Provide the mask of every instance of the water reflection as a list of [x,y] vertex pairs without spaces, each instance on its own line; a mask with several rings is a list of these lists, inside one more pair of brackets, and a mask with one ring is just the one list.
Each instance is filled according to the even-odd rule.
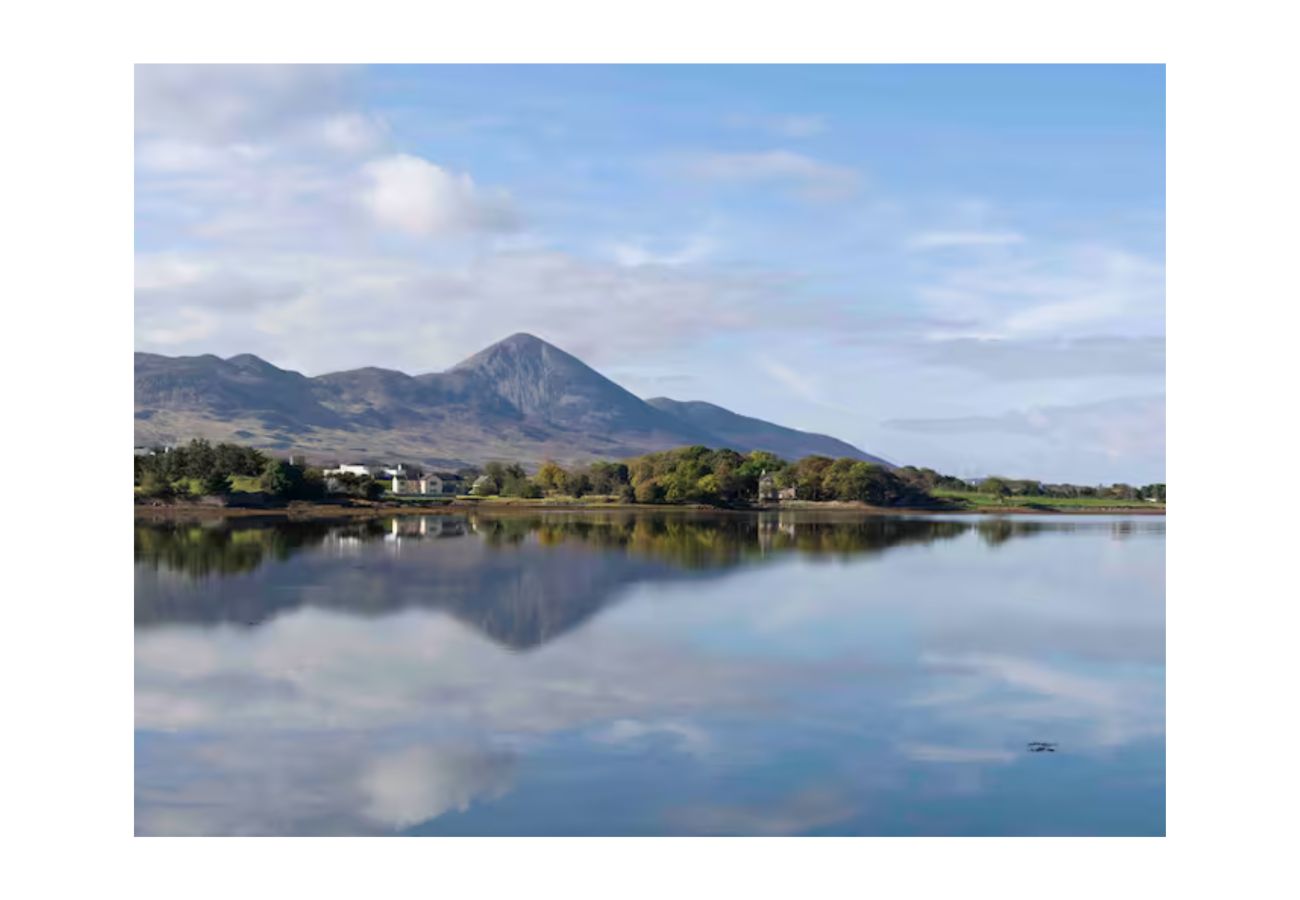
[[[136,830],[143,834],[825,834],[1160,833],[1163,829],[1163,519],[862,519],[809,515],[628,514],[615,513],[412,517],[349,523],[140,525],[136,538]],[[1028,754],[1032,741],[1057,742],[1057,754]]]
[[[527,650],[569,630],[593,615],[632,582],[706,577],[786,554],[840,560],[883,553],[892,548],[950,540],[972,532],[990,546],[1038,534],[1121,524],[1001,519],[872,518],[855,520],[789,512],[751,516],[616,513],[489,516],[409,516],[336,524],[285,522],[272,525],[242,522],[137,524],[135,538],[137,627],[169,623],[257,625],[282,612],[310,604],[362,615],[389,613],[413,607],[445,610],[510,648]],[[304,550],[315,550],[313,580],[330,582],[330,590],[294,590],[293,572],[278,570],[261,578],[262,590],[220,578],[251,573],[268,564],[284,562]],[[377,543],[394,556],[406,548],[408,565],[390,565],[386,559],[360,560],[366,545]],[[1162,533],[1163,521],[1123,523],[1124,532]],[[416,546],[416,541],[469,537],[444,546]],[[178,583],[170,574],[200,581],[199,585]]]

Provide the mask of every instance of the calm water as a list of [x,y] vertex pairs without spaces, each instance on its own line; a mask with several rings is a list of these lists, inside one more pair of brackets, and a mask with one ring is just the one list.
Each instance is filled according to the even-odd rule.
[[[836,519],[796,513],[741,515],[557,513],[527,516],[436,516],[347,524],[136,526],[136,829],[139,834],[684,835],[827,835],[1162,834],[1164,830],[1164,519],[1092,517]],[[1028,753],[1031,741],[1056,742],[1057,752]]]

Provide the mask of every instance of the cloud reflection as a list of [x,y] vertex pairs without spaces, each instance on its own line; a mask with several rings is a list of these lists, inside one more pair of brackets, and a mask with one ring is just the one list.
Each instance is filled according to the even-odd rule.
[[[442,541],[318,543],[237,574],[194,577],[145,563],[136,634],[137,830],[143,834],[365,834],[434,828],[454,833],[503,822],[516,833],[545,833],[548,820],[511,818],[562,797],[538,798],[550,783],[595,796],[618,795],[632,819],[600,820],[602,805],[578,806],[565,827],[626,834],[652,820],[669,832],[696,834],[783,834],[867,827],[864,811],[923,782],[928,797],[991,797],[993,778],[1019,778],[1026,740],[1060,741],[1063,759],[1106,759],[1130,748],[1163,742],[1162,545],[1144,525],[1117,542],[1107,521],[1071,528],[980,529],[971,521],[939,523],[941,538],[926,539],[913,528],[839,533],[836,525],[806,529],[796,520],[767,529],[669,528],[657,533],[613,524],[552,529],[543,543],[534,523]],[[499,637],[522,634],[523,653]]]

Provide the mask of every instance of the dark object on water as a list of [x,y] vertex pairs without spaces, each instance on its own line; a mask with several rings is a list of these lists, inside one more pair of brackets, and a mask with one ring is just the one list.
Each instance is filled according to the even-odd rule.
[[1027,748],[1029,752],[1056,752],[1057,743],[1053,742],[1047,742],[1035,741],[1027,743]]

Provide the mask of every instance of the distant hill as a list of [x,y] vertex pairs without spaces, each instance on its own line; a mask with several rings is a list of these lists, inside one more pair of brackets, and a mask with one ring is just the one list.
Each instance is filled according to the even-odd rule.
[[549,457],[565,463],[624,457],[688,444],[728,447],[744,452],[760,448],[790,459],[816,453],[884,462],[836,438],[803,432],[737,414],[711,404],[666,399],[641,400],[568,353],[531,335],[518,333],[484,349],[445,372],[414,376],[382,368],[364,368],[311,377],[279,368],[247,353],[224,360],[215,356],[176,357],[135,353],[135,444],[174,444],[196,437],[231,441],[283,452],[295,451],[318,463],[345,460],[404,460],[434,465],[454,465],[509,458],[535,464]]
[[714,445],[738,448],[764,449],[784,458],[795,459],[814,453],[832,457],[850,457],[888,465],[883,459],[865,453],[851,444],[829,436],[796,430],[758,419],[737,414],[719,406],[701,401],[679,401],[661,397],[647,400],[647,404],[714,436]]

